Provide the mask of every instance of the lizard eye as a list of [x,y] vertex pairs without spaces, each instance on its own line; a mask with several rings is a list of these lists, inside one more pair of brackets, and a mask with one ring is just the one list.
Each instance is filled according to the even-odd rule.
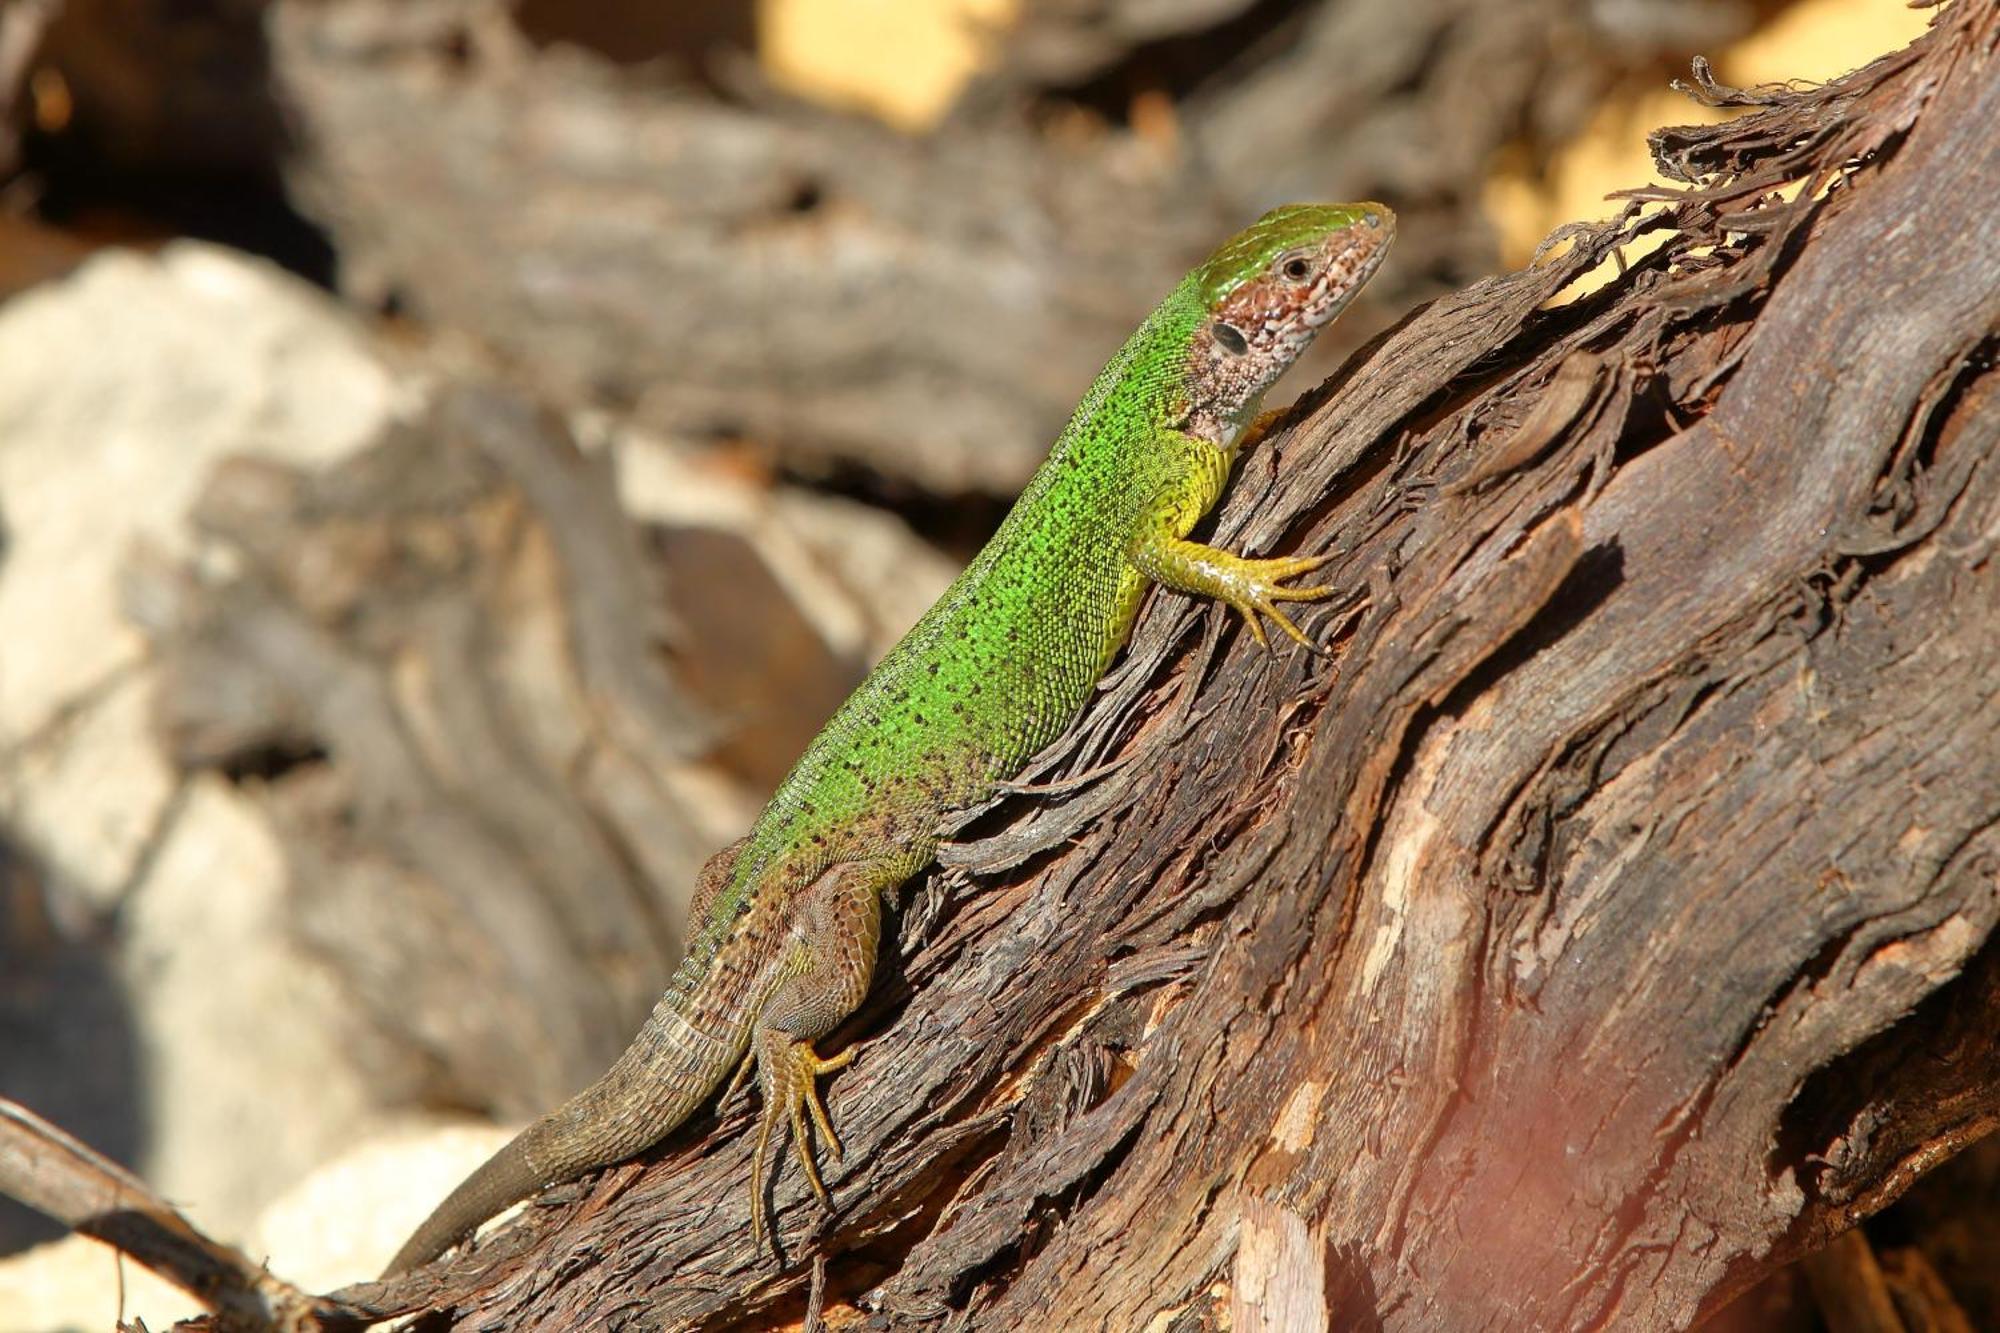
[[1307,259],[1301,256],[1294,256],[1285,261],[1280,268],[1283,276],[1292,281],[1303,281],[1311,275],[1311,266]]
[[1213,329],[1214,340],[1229,354],[1239,356],[1246,354],[1248,349],[1247,341],[1241,331],[1231,324],[1224,322],[1218,322]]

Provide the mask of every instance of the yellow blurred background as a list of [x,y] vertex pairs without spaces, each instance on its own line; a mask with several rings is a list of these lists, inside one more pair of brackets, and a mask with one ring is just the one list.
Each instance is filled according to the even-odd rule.
[[[866,112],[904,130],[919,131],[937,122],[1019,12],[1017,0],[759,0],[758,50],[766,75],[785,90],[821,103]],[[1645,135],[1658,125],[1714,122],[1725,114],[1699,105],[1664,85],[1629,87],[1600,105],[1586,132],[1565,148],[1546,172],[1530,175],[1507,161],[1496,162],[1483,193],[1508,263],[1523,264],[1548,232],[1565,222],[1609,217],[1618,210],[1604,195],[1655,180]],[[1927,26],[1930,14],[1889,0],[1805,0],[1782,9],[1731,46],[1708,54],[1719,81],[1738,86],[1792,79],[1824,80],[1905,45]]]

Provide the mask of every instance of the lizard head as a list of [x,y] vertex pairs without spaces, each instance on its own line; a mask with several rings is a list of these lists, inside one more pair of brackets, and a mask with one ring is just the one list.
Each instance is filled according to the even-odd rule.
[[1192,351],[1198,416],[1240,424],[1269,386],[1296,360],[1320,329],[1336,317],[1381,264],[1395,233],[1395,213],[1380,203],[1303,204],[1278,207],[1224,244],[1192,275],[1207,314],[1196,333]]

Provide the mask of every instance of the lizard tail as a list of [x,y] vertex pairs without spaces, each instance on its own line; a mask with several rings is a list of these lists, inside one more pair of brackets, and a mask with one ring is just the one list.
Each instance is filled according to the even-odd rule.
[[406,1241],[381,1275],[385,1278],[394,1277],[431,1261],[475,1230],[481,1222],[535,1191],[543,1182],[531,1162],[527,1141],[544,1123],[537,1122],[500,1149],[448,1195]]
[[653,1145],[687,1120],[742,1057],[742,1043],[733,1053],[719,1049],[697,1052],[673,1038],[675,1030],[699,1037],[684,1021],[675,995],[669,991],[636,1038],[603,1078],[522,1131],[455,1188],[406,1241],[382,1275],[390,1278],[427,1263],[472,1234],[485,1220],[541,1189],[575,1179],[589,1171],[625,1160]]

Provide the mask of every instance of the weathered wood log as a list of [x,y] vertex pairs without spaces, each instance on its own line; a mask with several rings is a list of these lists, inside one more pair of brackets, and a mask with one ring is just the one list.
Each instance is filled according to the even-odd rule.
[[[1259,653],[1220,610],[1162,596],[1082,724],[1029,775],[1039,787],[972,814],[942,873],[915,895],[868,1006],[841,1034],[861,1049],[828,1098],[849,1152],[827,1177],[839,1210],[823,1215],[794,1170],[774,1186],[784,1263],[756,1250],[746,1228],[749,1102],[739,1097],[644,1159],[551,1196],[485,1246],[410,1281],[341,1292],[359,1310],[423,1310],[460,1327],[775,1326],[799,1316],[821,1257],[825,1303],[891,1328],[1206,1328],[1219,1312],[1387,1329],[1686,1327],[1756,1278],[1867,1215],[2000,1118],[2000,953],[2000,457],[2000,228],[2000,4],[1961,0],[1914,46],[1820,89],[1698,90],[1747,113],[1724,127],[1660,132],[1655,152],[1686,191],[1646,191],[1616,224],[1574,228],[1567,252],[1430,304],[1377,343],[1245,463],[1216,531],[1234,549],[1338,551],[1324,573],[1353,595],[1308,619],[1332,654]],[[1556,303],[1597,262],[1646,237],[1663,242],[1604,291]]]

